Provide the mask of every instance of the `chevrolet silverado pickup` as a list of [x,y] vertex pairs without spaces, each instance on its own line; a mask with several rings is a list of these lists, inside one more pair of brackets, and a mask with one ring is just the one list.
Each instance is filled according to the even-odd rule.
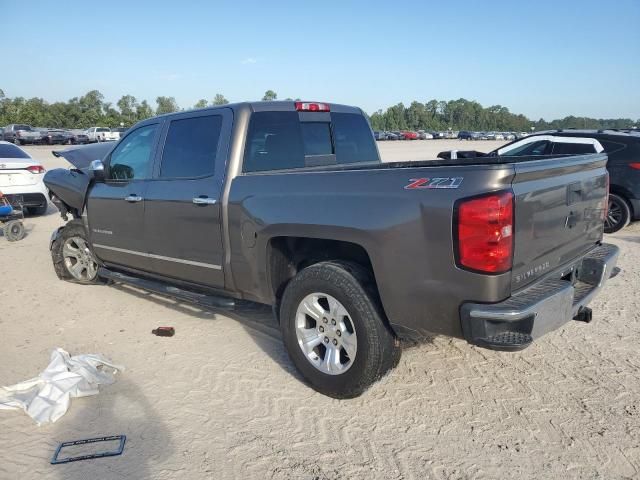
[[394,366],[400,357],[400,339],[432,334],[463,338],[476,346],[501,350],[519,350],[572,319],[591,321],[590,301],[614,272],[618,249],[602,242],[607,200],[606,154],[466,158],[382,163],[369,125],[361,109],[329,103],[276,101],[235,104],[170,114],[145,120],[132,127],[117,144],[76,147],[60,153],[76,167],[49,171],[44,180],[67,223],[53,233],[50,246],[55,270],[60,279],[87,284],[107,280],[130,284],[187,301],[219,308],[233,308],[234,302],[247,300],[273,305],[290,358],[313,389],[337,398],[355,397]]

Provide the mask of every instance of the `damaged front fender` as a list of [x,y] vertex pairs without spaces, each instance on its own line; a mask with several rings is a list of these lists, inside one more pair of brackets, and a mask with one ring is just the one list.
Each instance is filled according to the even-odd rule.
[[70,213],[77,218],[81,216],[84,209],[89,188],[94,179],[94,175],[90,167],[92,160],[103,159],[114,146],[109,144],[94,144],[96,145],[78,146],[61,151],[52,152],[53,156],[65,158],[76,168],[67,169],[61,168],[50,170],[45,174],[44,182],[51,193],[51,199],[60,211],[64,219]]

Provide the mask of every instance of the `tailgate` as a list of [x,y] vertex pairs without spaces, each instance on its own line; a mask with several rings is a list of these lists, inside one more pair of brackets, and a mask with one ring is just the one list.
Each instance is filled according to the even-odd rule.
[[512,274],[512,290],[517,290],[555,269],[563,266],[570,267],[573,261],[592,248],[603,238],[603,218],[607,192],[606,166],[607,158],[606,154],[594,154],[529,161],[514,164],[515,174],[512,185],[515,196],[514,256]]

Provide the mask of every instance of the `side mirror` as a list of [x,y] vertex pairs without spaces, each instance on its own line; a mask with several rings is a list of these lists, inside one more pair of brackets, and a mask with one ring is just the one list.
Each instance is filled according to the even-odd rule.
[[99,181],[103,181],[105,177],[105,169],[104,165],[102,161],[98,159],[94,160],[90,163],[90,169],[93,173],[94,179]]

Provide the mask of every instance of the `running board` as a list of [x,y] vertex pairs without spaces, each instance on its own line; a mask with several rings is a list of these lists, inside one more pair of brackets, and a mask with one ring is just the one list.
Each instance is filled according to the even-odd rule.
[[141,288],[148,291],[205,307],[218,309],[233,310],[235,306],[235,300],[231,298],[194,292],[167,285],[161,282],[153,280],[129,275],[114,271],[101,267],[98,271],[98,276],[105,279]]

